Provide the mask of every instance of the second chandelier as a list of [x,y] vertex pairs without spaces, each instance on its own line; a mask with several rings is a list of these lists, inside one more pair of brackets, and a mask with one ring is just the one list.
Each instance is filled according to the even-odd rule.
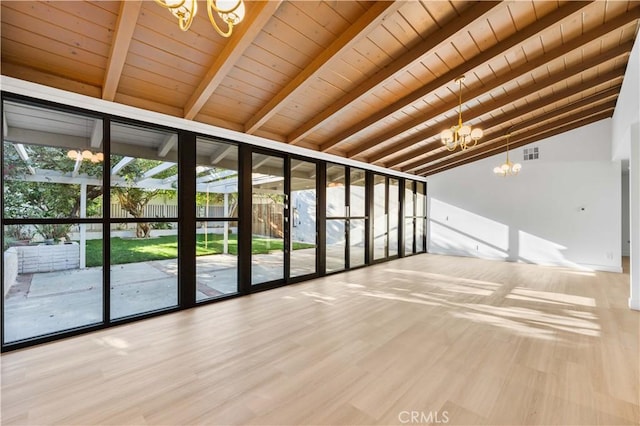
[[458,123],[450,128],[442,131],[440,136],[442,142],[449,151],[454,151],[459,145],[461,150],[465,150],[476,145],[478,140],[483,137],[483,131],[479,128],[472,128],[471,126],[463,124],[462,117],[462,84],[465,80],[465,76],[461,76],[454,81],[459,84],[459,96],[458,119]]

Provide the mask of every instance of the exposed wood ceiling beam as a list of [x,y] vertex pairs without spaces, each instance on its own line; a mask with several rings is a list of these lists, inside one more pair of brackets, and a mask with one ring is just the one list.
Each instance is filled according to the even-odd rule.
[[358,99],[367,94],[399,73],[404,71],[417,61],[426,56],[433,53],[438,46],[473,22],[480,19],[495,7],[499,6],[501,2],[486,1],[475,4],[459,16],[455,17],[442,28],[429,35],[421,42],[413,48],[399,57],[390,64],[377,72],[371,77],[365,80],[355,88],[336,101],[292,132],[287,138],[287,143],[296,144],[327,120]]
[[[591,109],[587,111],[580,112],[557,122],[550,123],[533,130],[528,134],[510,139],[510,149],[514,149],[585,125],[592,122],[611,117],[614,105],[608,104],[596,109]],[[425,176],[439,172],[449,168],[455,167],[484,158],[498,154],[503,149],[506,144],[506,139],[504,135],[499,135],[491,143],[486,145],[479,149],[468,151],[466,156],[461,156],[457,161],[445,162],[439,163],[416,171],[416,174]],[[593,119],[587,123],[586,121]]]
[[[520,89],[512,95],[508,94],[502,97],[502,101],[494,104],[498,108],[516,101],[515,96],[521,99],[573,76],[578,74],[624,55],[628,55],[634,42],[629,42],[608,51],[601,55],[588,59],[581,63],[557,73],[553,74],[548,78],[536,82]],[[438,135],[441,129],[430,129],[429,133],[422,133],[418,136],[413,137],[406,141],[400,142],[394,146],[395,151],[392,152],[390,148],[381,151],[367,158],[367,161],[374,162],[389,156],[395,155],[399,148],[406,149],[409,147],[409,141],[413,144],[426,140],[422,137],[430,138]],[[616,70],[607,74],[610,78],[618,78],[624,74],[624,70]],[[482,88],[472,91],[472,96],[479,96],[485,91]],[[593,82],[599,84],[608,81],[598,78],[601,83]],[[431,144],[432,150],[436,144]]]
[[315,77],[319,74],[320,70],[334,57],[350,49],[372,30],[380,24],[389,13],[394,13],[402,6],[402,2],[393,2],[383,1],[376,2],[329,46],[308,65],[264,106],[245,124],[245,133],[252,134],[283,107],[285,103]]
[[[482,123],[487,135],[491,133],[489,129],[511,121],[542,108],[549,107],[562,100],[575,95],[585,90],[584,85],[582,84],[560,91],[553,95],[529,104],[523,108],[515,110]],[[387,167],[392,167],[409,161],[413,161],[401,168],[404,171],[411,170],[419,166],[424,163],[425,158],[418,158],[434,151],[444,148],[441,142],[435,141],[418,150],[413,151],[384,164]],[[578,108],[613,97],[617,97],[620,89],[620,85],[602,91],[550,112],[552,114],[561,114],[568,108]],[[449,152],[445,149],[428,158],[432,161],[443,157]],[[612,81],[609,74],[600,77],[601,82],[600,84]],[[619,77],[621,80],[623,76],[621,69]],[[590,82],[586,82],[592,87],[596,86]]]
[[[468,102],[493,90],[503,86],[510,81],[518,77],[561,57],[574,50],[582,48],[587,44],[598,40],[605,35],[640,19],[640,6],[580,36],[573,39],[554,49],[547,52],[539,57],[525,63],[521,66],[508,72],[491,83],[466,94],[465,98]],[[425,115],[393,128],[378,136],[370,138],[365,142],[347,152],[347,157],[352,158],[359,155],[432,119],[458,106],[456,101],[431,110]],[[395,154],[405,149],[412,148],[417,143],[430,138],[440,133],[432,129],[427,129],[405,141],[394,143],[392,148],[377,153],[367,158],[368,161],[378,161],[387,156]],[[505,97],[502,103],[495,102],[484,105],[465,112],[465,119],[469,121],[514,101]],[[522,98],[519,93],[516,94]],[[419,139],[423,135],[423,139]]]
[[[522,139],[518,139],[513,145],[510,141],[510,150],[519,148],[526,145],[554,136],[558,135],[577,128],[611,117],[613,113],[612,109],[580,120],[552,130]],[[447,165],[439,169],[423,173],[422,176],[428,176],[456,167],[471,163],[489,157],[493,156],[499,153],[495,150],[481,154],[481,155],[461,161],[455,164]]]
[[102,88],[96,85],[85,82],[78,81],[52,74],[23,65],[9,62],[2,60],[2,75],[14,77],[23,80],[31,81],[48,86],[77,93],[96,98],[101,98],[102,94]]
[[542,18],[474,57],[437,78],[426,85],[418,89],[363,120],[348,128],[321,145],[321,151],[326,151],[380,121],[390,116],[420,100],[439,88],[452,82],[456,78],[491,60],[495,57],[502,54],[540,32],[570,16],[588,5],[591,2],[570,2]]
[[[571,105],[543,115],[535,117],[517,124],[517,125],[505,130],[496,130],[489,133],[493,136],[484,144],[477,146],[475,150],[488,146],[503,137],[508,133],[512,135],[517,134],[517,132],[528,128],[542,125],[557,121],[565,121],[566,115],[581,107],[578,105]],[[436,166],[445,162],[454,161],[460,157],[464,157],[467,152],[463,153],[459,151],[451,152],[445,149],[432,156],[413,162],[402,169],[402,171],[406,171],[425,168],[425,164],[429,167]],[[607,100],[607,105],[615,106],[615,100],[604,99],[587,105],[591,105],[591,108],[582,111],[581,114],[593,113],[601,111],[604,107],[602,103]]]
[[115,96],[131,41],[136,25],[142,2],[141,0],[134,0],[130,1],[122,1],[119,14],[116,25],[105,74],[102,92],[102,98],[106,100],[113,101]]
[[173,133],[166,137],[164,141],[158,149],[158,156],[161,157],[165,157],[168,153],[177,143],[178,138],[177,134]]
[[233,37],[229,38],[227,43],[220,54],[216,58],[201,82],[184,107],[184,118],[193,120],[216,89],[262,30],[264,26],[280,6],[282,0],[277,1],[271,1],[251,2],[250,6],[252,11],[242,24],[237,27]]
[[[574,120],[576,115],[581,118],[587,115],[592,115],[601,111],[606,108],[615,106],[615,100],[603,105],[595,105],[588,109],[575,113],[572,115],[566,115],[574,111],[567,109],[563,115],[558,114],[554,116],[550,114],[545,117],[535,117],[518,124],[518,131],[527,130],[533,134],[540,132],[539,128],[558,127],[558,123],[565,124],[569,121]],[[445,162],[457,161],[457,159],[475,155],[476,152],[486,150],[505,139],[507,130],[503,131],[496,131],[492,132],[493,136],[482,145],[478,145],[465,151],[456,151],[452,152],[446,151],[446,155],[439,155],[437,159],[429,157],[422,160],[422,166],[420,170],[433,167],[438,167]],[[512,136],[517,134],[516,130],[510,130],[509,132]]]

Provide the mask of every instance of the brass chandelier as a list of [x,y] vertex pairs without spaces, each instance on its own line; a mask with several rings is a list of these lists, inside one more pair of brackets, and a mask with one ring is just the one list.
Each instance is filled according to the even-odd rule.
[[103,153],[99,152],[94,154],[89,150],[85,150],[81,151],[79,150],[69,150],[67,153],[67,157],[78,162],[85,160],[95,163],[101,162],[105,159]]
[[510,135],[507,135],[506,152],[506,160],[501,166],[496,166],[493,170],[494,174],[505,177],[508,176],[514,176],[518,174],[522,167],[521,163],[514,163],[510,161],[509,156],[509,139]]
[[461,76],[454,81],[459,84],[459,98],[458,123],[449,129],[446,129],[441,132],[441,140],[449,152],[450,151],[454,151],[459,146],[462,151],[467,149],[476,145],[478,140],[483,137],[483,131],[479,128],[473,128],[468,125],[464,125],[462,119],[462,84],[465,80],[465,76]]
[[[215,30],[223,37],[229,37],[232,33],[233,27],[241,22],[245,15],[245,8],[243,0],[206,0],[209,19]],[[157,3],[166,8],[178,19],[179,26],[182,31],[188,30],[197,12],[197,0],[155,0]],[[226,24],[227,30],[223,31],[218,24],[216,15]]]

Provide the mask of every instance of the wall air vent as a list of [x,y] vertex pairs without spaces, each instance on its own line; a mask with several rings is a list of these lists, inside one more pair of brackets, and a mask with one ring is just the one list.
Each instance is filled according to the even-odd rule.
[[537,147],[531,147],[529,148],[524,148],[523,153],[524,153],[523,160],[526,161],[533,160],[537,160],[539,157],[539,148]]

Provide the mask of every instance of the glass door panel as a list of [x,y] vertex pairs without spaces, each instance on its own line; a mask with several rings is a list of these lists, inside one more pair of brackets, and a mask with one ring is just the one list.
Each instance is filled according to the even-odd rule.
[[258,153],[252,153],[252,255],[251,259],[252,269],[252,285],[284,279],[284,230],[285,202],[284,179],[284,158]]
[[415,236],[414,221],[415,212],[414,193],[414,182],[410,180],[405,180],[404,208],[405,206],[404,215],[405,213],[404,227],[404,247],[405,255],[409,255],[414,253],[414,240]]
[[316,171],[317,167],[315,163],[291,159],[290,210],[290,248],[289,252],[290,260],[289,276],[294,277],[316,273],[317,241],[317,223],[316,214],[317,210]]
[[399,222],[399,183],[398,179],[390,178],[389,181],[389,207],[388,211],[389,217],[389,257],[393,257],[398,255],[398,244]]
[[346,267],[347,234],[346,221],[347,210],[346,205],[346,167],[338,165],[328,164],[326,175],[326,223],[325,227],[326,239],[326,272],[334,272],[344,270]]
[[343,219],[326,219],[326,272],[333,272],[340,271],[345,269],[346,243],[346,221]]
[[349,233],[350,231],[349,240],[349,268],[365,265],[365,219],[350,219]]
[[327,165],[327,172],[326,199],[326,218],[337,217],[346,217],[346,169],[344,166],[332,165]]
[[416,185],[416,252],[419,253],[425,252],[426,223],[426,207],[425,182],[417,182]]
[[373,226],[374,260],[383,259],[387,257],[387,246],[388,242],[386,204],[386,177],[379,175],[374,175],[374,186],[373,190],[374,194],[372,217],[373,215]]
[[349,217],[365,217],[365,171],[360,169],[351,169],[349,187]]
[[5,137],[2,143],[2,193],[0,202],[2,219],[3,245],[0,272],[2,281],[3,313],[0,324],[3,328],[4,345],[103,322],[103,243],[102,206],[104,164],[103,121],[97,118],[59,111],[15,101],[4,101],[3,106],[3,125],[6,137],[9,128],[19,136],[15,139]]
[[110,228],[105,236],[110,239],[110,318],[117,319],[178,306],[178,243],[179,239],[178,224],[179,216],[178,193],[178,134],[166,130],[121,123],[111,122],[110,183],[111,200],[110,213]]
[[196,301],[199,302],[220,297],[238,292],[238,255],[237,251],[238,231],[238,150],[237,146],[219,141],[198,137],[196,143],[196,168],[195,172],[196,200],[196,251]]

